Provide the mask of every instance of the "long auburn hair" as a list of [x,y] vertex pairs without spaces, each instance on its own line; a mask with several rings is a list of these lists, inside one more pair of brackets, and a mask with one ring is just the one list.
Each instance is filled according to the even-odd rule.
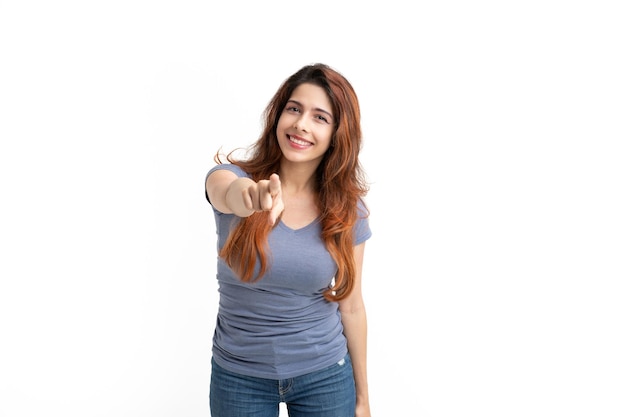
[[[233,151],[226,155],[227,161],[240,167],[255,181],[268,178],[271,174],[279,171],[282,154],[278,144],[276,132],[278,121],[292,93],[300,84],[309,83],[324,88],[331,102],[335,123],[331,144],[315,173],[323,241],[338,269],[334,278],[334,284],[323,293],[328,301],[338,301],[348,296],[354,287],[356,270],[353,251],[353,228],[359,216],[366,217],[369,212],[362,200],[369,188],[358,157],[362,144],[360,120],[360,108],[357,96],[352,86],[345,77],[325,64],[318,63],[305,66],[285,80],[268,104],[263,114],[263,130],[258,140],[249,148],[246,159],[235,159]],[[239,221],[234,227],[219,254],[244,282],[260,279],[268,269],[268,256],[267,237],[272,227],[268,223],[267,212],[258,212]],[[214,158],[217,163],[222,163],[219,150]],[[255,266],[258,259],[259,269],[255,277]]]

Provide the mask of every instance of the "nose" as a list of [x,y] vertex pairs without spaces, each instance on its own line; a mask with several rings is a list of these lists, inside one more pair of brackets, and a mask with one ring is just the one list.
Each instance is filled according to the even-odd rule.
[[306,120],[304,114],[303,114],[296,118],[296,119],[294,123],[294,128],[295,128],[301,131],[307,132],[308,130],[307,123],[306,125]]

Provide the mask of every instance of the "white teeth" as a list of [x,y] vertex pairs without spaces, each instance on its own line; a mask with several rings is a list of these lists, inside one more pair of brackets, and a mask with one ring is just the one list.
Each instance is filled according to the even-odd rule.
[[305,145],[310,145],[310,142],[309,142],[302,140],[297,139],[291,136],[289,136],[289,139],[293,142],[300,145],[307,146]]

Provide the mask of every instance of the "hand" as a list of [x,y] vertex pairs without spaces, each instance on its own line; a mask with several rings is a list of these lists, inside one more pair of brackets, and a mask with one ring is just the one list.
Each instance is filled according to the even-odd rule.
[[268,180],[261,180],[256,183],[252,183],[244,190],[243,195],[244,205],[248,210],[259,211],[269,211],[269,223],[273,226],[284,209],[284,204],[282,200],[282,193],[281,182],[278,174],[272,174]]

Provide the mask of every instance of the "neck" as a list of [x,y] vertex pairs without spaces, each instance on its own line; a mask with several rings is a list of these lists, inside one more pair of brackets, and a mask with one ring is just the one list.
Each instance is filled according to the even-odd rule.
[[279,174],[283,190],[287,190],[291,193],[311,192],[315,190],[315,171],[318,165],[298,164],[290,164],[289,162],[281,164]]

